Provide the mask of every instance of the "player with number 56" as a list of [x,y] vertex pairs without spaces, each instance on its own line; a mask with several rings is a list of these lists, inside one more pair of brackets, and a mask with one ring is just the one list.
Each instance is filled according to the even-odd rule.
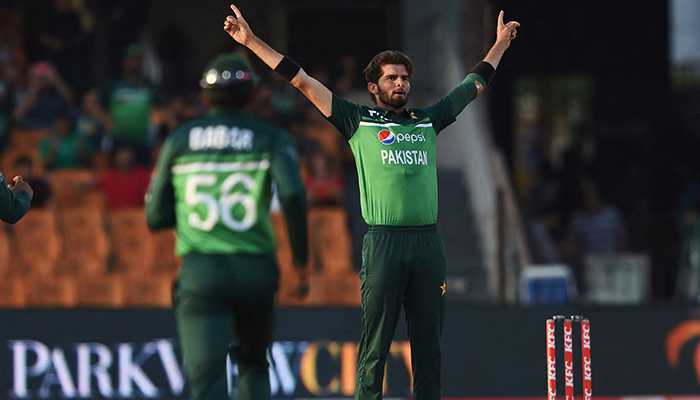
[[256,77],[246,61],[240,55],[224,54],[214,59],[205,69],[200,85],[200,99],[207,110],[207,115],[186,122],[173,131],[162,147],[146,200],[147,222],[152,230],[174,227],[177,235],[176,252],[183,260],[174,294],[177,326],[193,397],[197,399],[229,399],[225,366],[231,342],[239,373],[237,387],[239,399],[260,399],[271,397],[267,369],[266,349],[271,344],[274,297],[278,288],[279,268],[276,262],[274,237],[269,218],[272,185],[275,183],[286,217],[294,263],[302,276],[302,284],[306,281],[307,245],[306,206],[304,189],[299,173],[298,159],[293,141],[285,131],[256,119],[243,109],[251,100]]

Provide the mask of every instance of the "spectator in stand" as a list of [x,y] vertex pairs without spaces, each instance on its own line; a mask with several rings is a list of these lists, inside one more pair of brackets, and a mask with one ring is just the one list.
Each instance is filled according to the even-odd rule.
[[603,203],[596,187],[590,180],[584,180],[582,185],[584,208],[574,211],[569,222],[565,240],[562,246],[562,253],[572,266],[580,289],[582,289],[583,279],[583,265],[585,256],[592,254],[614,254],[625,250],[627,246],[627,236],[625,224],[620,212],[615,206]]
[[104,90],[101,96],[101,104],[108,112],[111,118],[113,127],[111,132],[114,149],[124,146],[129,146],[134,149],[137,162],[143,165],[150,165],[150,151],[153,143],[151,131],[150,117],[152,108],[155,102],[156,94],[152,87],[142,74],[142,54],[140,46],[136,44],[126,46],[122,68],[122,77],[111,84]]
[[25,182],[27,182],[34,191],[31,204],[33,208],[42,208],[48,205],[51,197],[51,193],[49,185],[42,177],[35,175],[35,171],[34,164],[31,158],[27,157],[18,157],[14,164],[17,175],[22,176]]
[[305,182],[308,203],[310,207],[329,206],[338,206],[342,203],[344,191],[344,185],[342,180],[339,175],[335,173],[328,156],[321,151],[317,151],[311,155],[309,162],[309,172]]
[[625,249],[627,236],[625,225],[620,212],[615,206],[603,203],[597,188],[588,180],[583,186],[584,200],[584,208],[574,212],[569,223],[567,238],[567,242],[581,254],[606,253],[615,253]]
[[39,154],[45,169],[49,171],[64,169],[78,168],[90,166],[92,151],[86,141],[73,127],[71,118],[67,110],[62,110],[55,116],[53,129],[50,134],[41,141],[39,145]]
[[539,170],[533,170],[531,189],[526,200],[524,210],[524,223],[526,235],[531,247],[533,261],[538,264],[552,264],[561,262],[560,250],[556,240],[559,236],[561,220],[557,207],[561,193],[561,187],[549,163],[545,161]]
[[52,65],[46,62],[39,62],[30,67],[27,89],[19,90],[17,103],[13,117],[21,127],[29,129],[42,129],[51,127],[56,116],[70,105],[73,99],[73,94],[71,89]]
[[96,187],[104,194],[107,210],[123,208],[139,208],[144,206],[144,198],[149,186],[151,172],[147,169],[138,165],[135,161],[135,152],[130,146],[122,146],[117,148],[113,154],[113,167],[109,170],[103,173],[96,181]]
[[113,126],[113,122],[109,115],[102,108],[99,103],[99,93],[97,89],[90,89],[84,95],[79,116],[76,123],[76,127],[79,134],[84,137],[91,148],[95,150],[108,150],[112,147],[108,139],[108,132],[110,132]]

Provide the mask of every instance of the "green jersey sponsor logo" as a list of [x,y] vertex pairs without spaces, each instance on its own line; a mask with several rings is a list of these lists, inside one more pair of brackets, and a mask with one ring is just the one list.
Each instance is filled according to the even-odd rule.
[[420,142],[425,142],[426,138],[424,133],[410,134],[405,134],[401,133],[395,134],[389,130],[385,129],[380,131],[377,136],[380,142],[385,145],[390,145],[394,143],[409,142],[413,143]]
[[421,142],[425,142],[426,140],[424,133],[412,134],[403,134],[399,133],[397,136],[397,140],[399,143],[403,141],[411,142],[412,143]]

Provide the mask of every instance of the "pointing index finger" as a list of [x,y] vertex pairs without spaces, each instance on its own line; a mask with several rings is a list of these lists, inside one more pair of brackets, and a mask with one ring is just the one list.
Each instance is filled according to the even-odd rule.
[[231,9],[234,13],[236,18],[238,19],[242,19],[242,15],[238,8],[233,4],[231,4],[230,7]]
[[504,12],[502,9],[499,14],[498,21],[498,22],[500,26],[504,26]]

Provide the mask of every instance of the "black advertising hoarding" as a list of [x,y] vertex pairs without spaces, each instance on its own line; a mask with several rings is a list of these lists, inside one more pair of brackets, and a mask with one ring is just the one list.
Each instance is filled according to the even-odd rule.
[[[593,396],[700,394],[700,309],[678,306],[583,308],[541,307],[519,308],[449,306],[443,340],[443,397],[544,397],[546,393],[545,319],[554,314],[581,314],[591,319]],[[177,399],[188,395],[172,310],[0,310],[0,383],[0,397],[33,399],[138,398]],[[300,309],[283,309],[278,312],[275,342],[270,351],[272,392],[274,398],[352,397],[354,390],[355,366],[360,330],[360,313],[358,309]],[[406,339],[404,324],[400,322],[387,367],[385,397],[410,398],[410,348]],[[580,338],[574,334],[576,393],[580,395]],[[563,394],[563,365],[559,359],[559,394]],[[562,357],[562,336],[558,330],[557,357]],[[234,387],[236,372],[235,364],[227,365]]]

